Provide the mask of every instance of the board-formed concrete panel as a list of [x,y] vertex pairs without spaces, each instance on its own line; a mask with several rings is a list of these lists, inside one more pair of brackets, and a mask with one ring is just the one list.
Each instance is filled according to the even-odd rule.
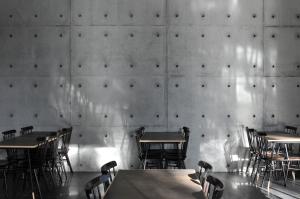
[[172,0],[168,2],[168,22],[173,25],[194,25],[209,26],[213,25],[246,26],[261,25],[263,20],[263,1],[259,0],[254,0],[250,1],[244,0],[190,0],[186,1],[178,0]]
[[231,77],[238,76],[261,76],[263,71],[263,50],[262,41],[263,37],[262,28],[258,26],[254,27],[193,27],[171,26],[168,33],[168,69],[169,73],[174,74],[199,75],[202,76],[227,76]]
[[299,76],[300,74],[300,27],[285,27],[281,28],[277,27],[269,27],[265,28],[264,37],[264,70],[265,76]]
[[81,75],[103,76],[110,75],[164,75],[166,66],[165,56],[165,43],[166,33],[165,28],[152,26],[148,27],[77,27],[72,30],[72,74],[76,76]]
[[42,0],[44,1],[36,0],[2,0],[0,3],[0,26],[17,26],[30,25],[28,26],[34,25],[41,26],[68,25],[70,21],[70,0]]

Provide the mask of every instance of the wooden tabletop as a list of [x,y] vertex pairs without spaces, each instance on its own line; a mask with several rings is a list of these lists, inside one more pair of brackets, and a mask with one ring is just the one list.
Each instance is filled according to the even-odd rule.
[[177,132],[145,132],[143,136],[141,137],[140,142],[149,143],[178,143],[185,142],[185,138],[184,137],[181,133]]
[[38,137],[48,137],[51,139],[55,138],[57,136],[53,135],[57,132],[53,131],[36,131],[29,134],[21,136],[19,136],[13,139],[0,142],[0,148],[6,148],[25,149],[32,149],[37,147],[43,142],[37,140]]
[[265,136],[268,141],[268,142],[279,143],[300,143],[300,136],[296,134],[297,135],[292,134],[288,134],[283,131],[259,131],[258,134],[264,133],[267,135]]
[[162,170],[158,170],[153,169],[149,170],[119,170],[117,175],[103,198],[108,199],[173,199],[205,199],[205,197],[201,187],[197,182],[194,182],[190,176],[195,174],[195,170],[183,170],[185,169],[177,170],[168,170],[166,169]]

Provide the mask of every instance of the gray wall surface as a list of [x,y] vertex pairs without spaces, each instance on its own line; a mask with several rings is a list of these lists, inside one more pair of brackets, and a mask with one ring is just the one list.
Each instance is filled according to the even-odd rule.
[[96,170],[107,161],[116,160],[121,168],[134,168],[138,166],[134,130],[143,124],[147,130],[177,130],[184,125],[190,127],[191,135],[186,163],[188,168],[195,168],[199,159],[205,160],[213,164],[215,171],[233,171],[243,166],[245,143],[244,127],[263,128],[281,128],[286,124],[299,126],[300,104],[300,0],[119,0],[0,0],[0,130],[17,129],[26,125],[32,125],[41,130],[56,129],[72,125],[74,129],[69,153],[74,169],[78,171]]

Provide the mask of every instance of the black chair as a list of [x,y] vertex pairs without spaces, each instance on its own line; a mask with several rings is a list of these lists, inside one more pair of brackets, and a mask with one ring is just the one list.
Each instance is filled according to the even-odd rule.
[[61,184],[62,182],[62,173],[65,173],[65,176],[67,176],[64,164],[63,163],[59,157],[58,152],[58,142],[59,142],[58,138],[59,134],[58,133],[54,133],[53,136],[57,138],[50,142],[49,142],[46,154],[46,168],[49,172],[54,185],[54,187],[56,183],[55,182],[54,174],[57,174]]
[[99,187],[101,184],[104,186],[104,190],[105,192],[107,190],[106,186],[107,182],[109,185],[109,176],[107,175],[101,175],[94,178],[88,182],[86,183],[85,187],[85,191],[87,199],[93,199],[91,198],[97,199],[101,199],[101,192],[99,188]]
[[185,164],[184,162],[186,158],[186,156],[189,140],[190,131],[188,127],[183,127],[182,130],[185,140],[185,142],[181,143],[181,147],[176,149],[169,149],[165,150],[166,167],[175,167],[183,169],[185,169]]
[[[111,181],[112,181],[112,174],[113,172],[113,177],[115,177],[116,173],[115,168],[117,165],[116,161],[111,161],[105,164],[101,167],[101,172],[103,175],[107,175],[109,176]],[[111,171],[112,169],[112,173]]]
[[9,166],[10,162],[9,164],[9,161],[5,160],[0,160],[0,177],[3,178],[3,187],[5,194],[6,198],[8,198],[8,192],[7,177],[7,173]]
[[27,127],[22,127],[20,133],[22,135],[31,134],[33,130],[33,126],[25,126]]
[[162,168],[163,164],[162,163],[163,158],[163,154],[161,149],[151,149],[149,145],[150,144],[141,143],[140,140],[144,133],[145,128],[143,127],[142,127],[137,130],[136,131],[136,135],[135,135],[138,152],[138,157],[140,161],[140,167],[149,168],[154,168],[158,169]]
[[[28,162],[25,162],[24,165],[25,169],[26,167],[26,172],[25,176],[24,183],[26,183],[28,175],[33,172],[34,177],[34,181],[36,184],[38,192],[40,198],[42,198],[41,188],[40,185],[39,180],[39,176],[42,175],[44,179],[46,186],[48,183],[48,181],[45,174],[45,169],[44,171],[47,162],[46,159],[47,154],[47,150],[49,147],[49,142],[47,137],[38,137],[37,139],[40,143],[38,147],[33,149],[29,151],[31,166],[31,172],[30,169],[28,166]],[[24,184],[23,187],[24,188],[26,184]]]
[[297,134],[297,127],[291,126],[285,126],[285,132],[289,134],[295,134],[293,135]]
[[207,175],[213,168],[210,164],[204,161],[199,161],[198,164],[199,168],[198,173],[199,171],[198,178],[199,180],[201,185],[203,186],[205,181],[206,181]]
[[[0,174],[3,179],[3,187],[5,191],[5,195],[8,199],[8,194],[7,177],[7,173],[10,167],[14,167],[15,163],[16,163],[17,151],[13,149],[6,149],[7,157],[7,159],[5,160],[0,160]],[[14,138],[15,136],[16,130],[8,130],[10,131],[6,131],[2,132],[3,138],[3,140],[9,140]]]
[[249,150],[249,158],[246,170],[246,173],[248,173],[249,167],[254,157],[254,161],[257,157],[255,156],[257,156],[257,152],[254,147],[255,143],[254,144],[255,140],[255,133],[256,133],[254,129],[250,129],[247,127],[246,126],[247,140],[248,138]]
[[71,173],[73,173],[73,171],[70,160],[68,155],[69,147],[70,142],[73,128],[71,127],[69,128],[63,128],[61,132],[63,134],[62,137],[62,144],[61,148],[58,149],[58,153],[62,161],[66,160],[69,167]]
[[219,179],[214,177],[210,175],[208,176],[207,177],[203,187],[203,190],[207,198],[208,199],[221,199],[224,191],[224,185]]
[[270,181],[271,176],[275,178],[279,178],[282,175],[284,180],[285,178],[284,162],[285,158],[285,150],[280,148],[276,146],[276,143],[269,143],[265,137],[266,136],[256,136],[256,140],[258,148],[259,148],[258,155],[258,161],[255,175],[253,181],[258,181],[259,176],[263,175],[263,178],[261,182],[261,186],[262,186],[266,177],[268,177],[268,181]]
[[[18,159],[18,154],[16,149],[6,149],[7,155],[7,160],[12,164],[16,163]],[[4,141],[13,139],[15,138],[16,130],[8,130],[10,131],[6,131],[2,132],[3,138]]]

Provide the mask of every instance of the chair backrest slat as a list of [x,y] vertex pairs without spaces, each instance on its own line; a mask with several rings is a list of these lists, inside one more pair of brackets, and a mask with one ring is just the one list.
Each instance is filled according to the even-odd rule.
[[[94,199],[101,199],[101,193],[99,187],[101,185],[103,185],[104,186],[104,190],[106,191],[105,186],[106,186],[110,184],[109,181],[109,176],[107,175],[101,175],[92,179],[88,182],[86,183],[85,187],[85,191],[87,199],[92,199],[91,196],[91,194]],[[95,192],[95,189],[97,189],[97,192]]]

